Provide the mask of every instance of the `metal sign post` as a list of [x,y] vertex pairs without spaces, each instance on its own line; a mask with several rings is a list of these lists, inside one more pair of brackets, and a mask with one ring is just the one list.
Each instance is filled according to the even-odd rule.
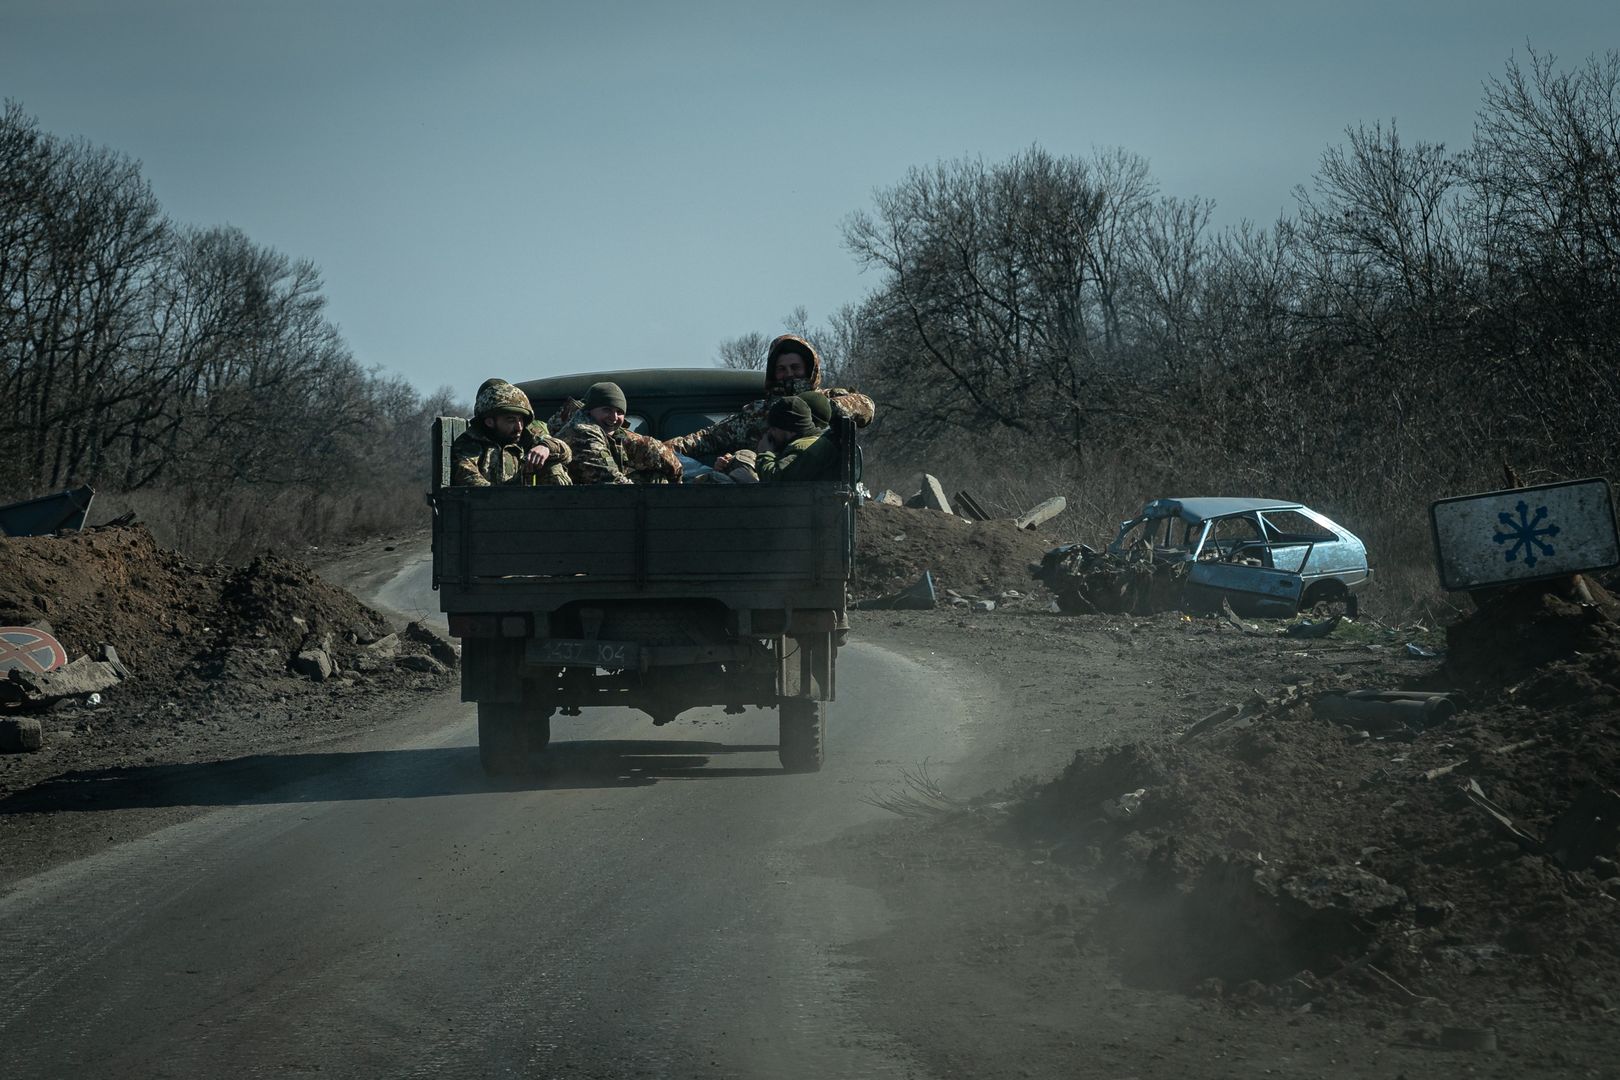
[[1603,477],[1577,481],[1506,490],[1440,500],[1431,505],[1431,522],[1441,586],[1453,592],[1564,577],[1620,565],[1620,542],[1609,484]]

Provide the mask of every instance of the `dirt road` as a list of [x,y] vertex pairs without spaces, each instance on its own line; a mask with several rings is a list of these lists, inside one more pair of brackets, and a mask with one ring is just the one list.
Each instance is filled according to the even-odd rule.
[[[1290,978],[1200,993],[1133,963],[1128,943],[1154,928],[1153,895],[1113,892],[1102,848],[1019,834],[1008,809],[1041,804],[1077,749],[1170,734],[1221,701],[1423,667],[1359,643],[1296,644],[1178,619],[1057,619],[1017,602],[994,613],[867,613],[843,657],[827,770],[808,777],[778,771],[772,714],[695,713],[664,729],[630,713],[558,718],[544,773],[522,784],[492,784],[478,769],[471,710],[449,693],[420,694],[375,730],[310,750],[128,768],[98,779],[92,804],[56,806],[42,826],[72,818],[77,835],[129,813],[156,829],[29,875],[0,895],[0,1075],[756,1077],[1181,1077],[1610,1076],[1616,1047],[1606,977],[1528,983],[1515,993],[1436,971],[1450,1004],[1423,995],[1358,997],[1343,989],[1290,999]],[[1348,743],[1325,727],[1301,722],[1296,747],[1257,746],[1264,727],[1244,734],[1238,788],[1255,788],[1287,826],[1352,766],[1367,772],[1376,819],[1388,773],[1409,774],[1454,744]],[[376,546],[331,571],[363,594],[412,619],[435,612],[419,550]],[[1440,1050],[1438,1020],[1494,1027],[1502,1040],[1491,1054]],[[1450,949],[1487,967],[1499,952],[1460,936]],[[1125,832],[1121,844],[1157,865],[1144,837]],[[1587,924],[1590,941],[1612,941],[1613,925]],[[1234,834],[1234,849],[1272,843]]]
[[[883,930],[890,916],[877,896],[814,867],[805,852],[849,830],[889,816],[861,797],[894,782],[898,767],[932,758],[948,781],[979,784],[1009,781],[1026,763],[1003,756],[992,770],[975,766],[1003,733],[963,708],[963,684],[872,644],[856,645],[842,663],[835,755],[819,776],[784,776],[775,765],[774,714],[709,715],[656,731],[641,717],[607,714],[559,720],[545,775],[517,788],[493,786],[478,770],[470,708],[441,694],[376,734],[326,751],[132,773],[96,805],[209,806],[207,813],[23,881],[0,901],[6,1015],[0,1021],[0,1073],[7,1075],[402,1075],[733,1076],[921,1075],[908,1048],[867,1020],[845,946]],[[394,607],[431,609],[418,562],[378,591]]]

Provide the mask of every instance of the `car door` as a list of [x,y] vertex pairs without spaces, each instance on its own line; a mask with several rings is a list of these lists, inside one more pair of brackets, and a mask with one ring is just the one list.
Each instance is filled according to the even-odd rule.
[[1304,587],[1303,578],[1297,571],[1237,562],[1209,560],[1195,563],[1190,567],[1183,591],[1183,608],[1193,612],[1219,612],[1224,600],[1236,614],[1259,618],[1284,618],[1297,614]]

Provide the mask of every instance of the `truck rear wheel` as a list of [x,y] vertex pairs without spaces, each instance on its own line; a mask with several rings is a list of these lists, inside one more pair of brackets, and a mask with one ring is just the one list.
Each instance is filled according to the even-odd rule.
[[828,705],[825,701],[793,698],[781,700],[779,707],[779,758],[784,769],[790,772],[815,772],[820,770],[824,762],[825,727]]
[[530,750],[544,747],[549,738],[549,716],[537,725],[523,705],[514,703],[479,702],[477,706],[480,761],[486,774],[493,776],[522,774],[528,771]]

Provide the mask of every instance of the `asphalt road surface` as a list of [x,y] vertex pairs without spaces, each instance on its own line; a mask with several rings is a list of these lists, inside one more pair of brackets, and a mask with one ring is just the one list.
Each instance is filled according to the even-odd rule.
[[[486,780],[477,763],[473,708],[441,694],[376,733],[335,750],[255,758],[171,793],[176,804],[207,808],[185,822],[29,879],[0,901],[0,1077],[510,1076],[807,1077],[924,1076],[894,1039],[863,1021],[861,978],[841,946],[882,929],[889,915],[871,893],[805,869],[804,848],[887,814],[861,797],[894,785],[900,768],[931,758],[947,780],[989,730],[964,714],[958,687],[899,655],[859,642],[842,652],[827,767],[818,775],[784,775],[776,762],[775,712],[696,712],[663,729],[636,713],[602,710],[557,720],[542,775],[515,785]],[[419,560],[377,591],[378,602],[406,613],[437,611]]]

